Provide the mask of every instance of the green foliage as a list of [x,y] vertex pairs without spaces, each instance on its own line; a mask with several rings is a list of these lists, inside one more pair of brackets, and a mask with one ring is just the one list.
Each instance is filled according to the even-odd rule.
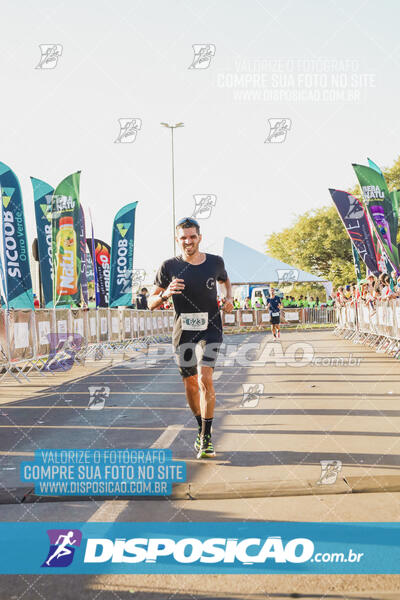
[[322,277],[333,282],[335,286],[354,280],[355,276],[350,241],[336,210],[335,206],[331,206],[307,212],[296,219],[292,227],[285,229],[281,232],[270,235],[266,242],[266,250],[269,255],[301,269]]
[[381,169],[384,175],[390,191],[397,190],[395,189],[400,189],[400,155],[395,161],[392,167]]
[[[334,206],[333,205],[316,210],[307,212],[297,217],[292,227],[286,228],[281,232],[270,235],[266,241],[266,250],[269,255],[289,264],[330,280],[336,286],[355,281],[355,275],[350,240]],[[386,180],[390,191],[400,189],[400,155],[391,167],[381,168]],[[290,294],[296,297],[300,294],[309,294],[314,295],[322,288],[316,284],[297,284]],[[358,183],[347,191],[359,198],[362,198],[361,188]],[[365,266],[362,262],[361,267],[363,276],[365,276]],[[398,240],[400,242],[400,229]]]

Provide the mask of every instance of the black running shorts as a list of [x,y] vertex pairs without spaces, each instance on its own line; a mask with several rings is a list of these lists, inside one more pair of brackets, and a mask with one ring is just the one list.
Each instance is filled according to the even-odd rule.
[[189,341],[184,343],[180,343],[175,349],[175,357],[180,373],[183,378],[189,377],[198,374],[198,366],[201,365],[214,368],[217,360],[218,354],[221,344],[219,341],[209,341],[206,339],[201,339],[196,342]]

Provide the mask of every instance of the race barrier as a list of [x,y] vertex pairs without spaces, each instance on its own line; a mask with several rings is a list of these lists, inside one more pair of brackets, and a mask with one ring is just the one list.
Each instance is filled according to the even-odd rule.
[[400,358],[400,299],[393,299],[389,300],[378,300],[372,305],[359,300],[337,308],[337,326],[334,332],[337,335],[350,340],[354,343],[364,344],[369,346],[375,348],[377,352],[389,354],[395,358]]
[[[89,359],[100,360],[105,356],[143,349],[150,345],[170,341],[174,320],[173,310],[160,310],[150,311],[121,308],[75,309],[66,308],[25,310],[0,310],[0,381],[8,375],[18,381],[29,381],[29,373],[36,372],[42,375],[62,370],[69,370],[74,363],[83,364]],[[270,329],[270,315],[267,309],[240,309],[228,314],[221,311],[224,333],[236,333]],[[286,309],[281,312],[281,322],[283,326],[293,325],[302,326],[323,323],[335,323],[336,313],[334,309]]]
[[34,371],[42,375],[70,369],[73,363],[83,364],[87,359],[101,360],[104,356],[147,348],[150,344],[170,342],[173,323],[173,311],[141,311],[113,308],[81,309],[58,308],[54,309],[20,310],[0,310],[0,381],[9,376],[19,382],[29,380],[29,374]]

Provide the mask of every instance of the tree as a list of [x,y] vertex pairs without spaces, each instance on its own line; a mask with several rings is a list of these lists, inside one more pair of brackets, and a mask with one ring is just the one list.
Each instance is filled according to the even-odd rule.
[[267,238],[266,243],[267,253],[271,256],[296,267],[322,277],[333,282],[335,286],[354,281],[355,277],[350,240],[334,206],[330,206],[307,212],[297,217],[292,227],[287,228],[279,233],[274,233]]

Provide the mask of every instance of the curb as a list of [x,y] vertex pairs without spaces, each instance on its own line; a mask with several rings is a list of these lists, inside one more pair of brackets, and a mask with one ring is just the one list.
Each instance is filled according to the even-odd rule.
[[[223,483],[215,483],[211,488],[205,484],[188,483],[175,485],[172,494],[168,496],[96,496],[96,501],[125,500],[133,501],[188,500],[201,500],[234,499],[264,497],[285,497],[313,495],[332,495],[366,493],[387,492],[400,492],[400,476],[382,476],[357,477],[355,476],[339,479],[332,485],[317,485],[315,481],[307,480],[297,482],[273,480],[266,482],[254,481]],[[6,489],[0,495],[0,504],[12,504],[46,502],[63,502],[86,501],[85,496],[37,496],[32,488],[11,488],[9,494]]]

